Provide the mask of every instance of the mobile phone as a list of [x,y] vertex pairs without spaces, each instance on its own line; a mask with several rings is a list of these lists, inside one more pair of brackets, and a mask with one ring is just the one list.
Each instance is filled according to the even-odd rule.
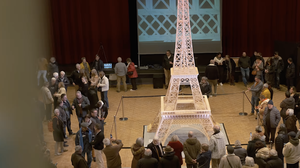
[[110,138],[112,139],[112,134],[110,134]]

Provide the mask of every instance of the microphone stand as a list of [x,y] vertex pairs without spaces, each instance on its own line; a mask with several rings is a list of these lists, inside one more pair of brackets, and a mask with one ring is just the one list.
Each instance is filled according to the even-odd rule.
[[244,99],[245,95],[244,97],[245,91],[241,92],[244,94],[242,94],[243,98],[243,102],[242,107],[243,111],[239,113],[239,115],[244,116],[248,115],[247,114],[244,110]]

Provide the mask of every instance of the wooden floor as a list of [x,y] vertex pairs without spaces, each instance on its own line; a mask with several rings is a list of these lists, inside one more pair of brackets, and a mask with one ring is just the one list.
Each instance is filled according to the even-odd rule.
[[[254,131],[257,121],[254,116],[240,116],[239,113],[243,111],[243,91],[246,89],[241,82],[233,86],[226,84],[222,86],[218,86],[217,95],[218,96],[209,98],[212,114],[215,121],[220,123],[224,123],[230,143],[233,144],[236,140],[240,140],[242,144],[247,144],[249,137],[249,133]],[[151,124],[160,108],[160,98],[156,97],[154,98],[130,98],[124,99],[124,113],[125,117],[128,117],[128,121],[119,121],[119,118],[122,117],[122,107],[121,105],[117,117],[117,138],[122,140],[125,147],[130,147],[135,142],[136,138],[143,136],[143,125]],[[105,131],[105,137],[109,137],[112,129],[114,114],[117,112],[118,106],[122,96],[138,96],[161,95],[166,95],[166,89],[153,89],[153,85],[139,85],[137,91],[117,92],[115,87],[111,87],[108,93],[108,97],[110,106],[108,116],[106,120]],[[60,156],[54,156],[54,145],[55,143],[53,139],[52,133],[48,132],[46,123],[44,123],[44,129],[45,141],[47,142],[47,146],[50,150],[53,163],[58,163],[58,168],[68,168],[72,167],[70,159],[75,147],[74,136],[69,137],[68,142],[69,147],[65,148],[65,149],[69,150]],[[132,155],[130,149],[122,149],[120,153],[123,167],[130,167],[131,165]],[[274,99],[273,97],[274,104],[280,111],[279,106],[280,102],[284,99],[284,91],[287,89],[282,87],[281,91],[274,89]],[[71,119],[73,132],[77,132],[79,129],[76,115],[72,115]],[[68,98],[71,103],[75,97],[74,87],[68,87]],[[249,114],[251,109],[250,104],[245,96],[244,101],[244,111]],[[191,94],[190,88],[183,88],[182,92],[185,94]],[[95,162],[93,162],[91,167],[96,167]],[[247,93],[248,96],[251,100],[251,93]],[[127,88],[132,88],[129,84]],[[113,136],[116,136],[113,131]]]

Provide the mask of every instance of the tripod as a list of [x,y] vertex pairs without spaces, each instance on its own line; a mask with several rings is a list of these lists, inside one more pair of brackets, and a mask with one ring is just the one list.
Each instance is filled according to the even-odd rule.
[[100,46],[98,50],[96,56],[97,54],[100,58],[101,60],[101,56],[98,54],[101,54],[101,53],[98,53],[102,51],[102,54],[103,54],[105,59],[106,63],[108,62],[107,59],[104,49],[104,47],[102,43],[100,43]]
[[[261,118],[260,118],[259,109],[255,109],[256,112],[257,125],[260,125],[259,123],[260,123]],[[251,104],[251,106],[254,106],[254,108],[255,108],[255,105],[252,104],[252,103],[247,95],[245,92],[243,92],[249,102]],[[244,100],[243,100],[244,103]],[[244,109],[244,108],[243,108]],[[244,111],[244,110],[243,110]],[[262,123],[261,124],[262,124]]]

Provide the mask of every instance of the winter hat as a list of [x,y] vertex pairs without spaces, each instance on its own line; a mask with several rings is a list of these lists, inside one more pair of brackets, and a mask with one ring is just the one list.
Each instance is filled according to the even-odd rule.
[[82,124],[81,122],[81,127],[83,127],[88,128],[89,124],[90,123],[84,122]]
[[269,104],[273,105],[273,101],[271,100],[269,100],[268,104]]
[[293,131],[292,131],[287,134],[293,138],[297,137],[296,136],[296,133]]
[[174,149],[169,146],[165,146],[167,147],[163,150],[167,153],[170,153],[174,151]]

